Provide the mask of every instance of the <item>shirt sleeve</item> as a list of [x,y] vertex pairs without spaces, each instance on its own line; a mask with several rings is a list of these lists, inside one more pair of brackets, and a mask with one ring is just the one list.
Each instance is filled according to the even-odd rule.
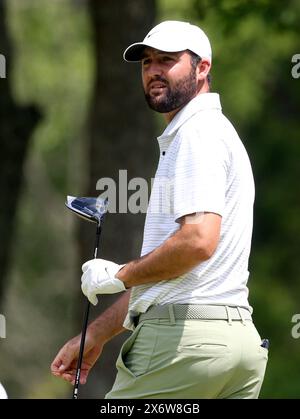
[[178,151],[175,158],[174,171],[171,176],[173,187],[174,219],[177,223],[180,217],[197,212],[212,212],[222,216],[224,211],[227,173],[228,168],[229,154],[225,145],[217,133],[212,132],[207,135],[195,130],[183,130],[179,134]]

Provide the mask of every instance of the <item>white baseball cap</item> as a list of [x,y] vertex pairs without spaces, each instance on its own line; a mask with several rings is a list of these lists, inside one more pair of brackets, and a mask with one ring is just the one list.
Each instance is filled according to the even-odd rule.
[[124,51],[123,57],[125,61],[132,62],[140,61],[142,57],[142,53],[145,47],[151,47],[158,50],[168,52],[178,52],[186,50],[190,50],[202,58],[207,58],[211,63],[212,57],[212,52],[210,42],[203,30],[198,27],[187,22],[177,21],[164,21],[153,28],[146,36],[142,42],[138,42],[131,45]]

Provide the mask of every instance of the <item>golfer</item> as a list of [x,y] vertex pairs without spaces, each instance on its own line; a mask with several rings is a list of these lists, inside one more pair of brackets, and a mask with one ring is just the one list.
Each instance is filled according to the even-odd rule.
[[[117,362],[117,375],[113,387],[105,398],[120,398],[257,398],[263,381],[268,355],[266,341],[262,341],[252,321],[252,309],[248,301],[248,263],[252,232],[254,185],[251,167],[247,153],[235,129],[223,114],[218,93],[210,93],[210,74],[212,55],[209,39],[200,28],[185,22],[165,21],[154,27],[143,40],[128,47],[124,53],[124,59],[129,62],[140,62],[144,94],[150,108],[163,114],[167,125],[158,141],[160,156],[147,212],[141,257],[122,265],[101,259],[91,260],[83,265],[82,290],[92,304],[97,304],[97,294],[123,293],[120,299],[89,325],[81,374],[81,383],[85,383],[89,372],[99,357],[106,342],[126,329],[133,331],[122,347]],[[80,340],[79,335],[66,343],[58,353],[51,366],[53,374],[74,383]]]

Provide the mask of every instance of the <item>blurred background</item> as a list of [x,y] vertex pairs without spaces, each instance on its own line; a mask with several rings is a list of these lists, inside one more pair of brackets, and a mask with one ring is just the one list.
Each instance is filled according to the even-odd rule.
[[[104,177],[114,178],[118,185],[119,170],[127,170],[128,178],[143,177],[149,181],[154,176],[158,152],[155,138],[162,130],[162,121],[145,104],[141,86],[139,64],[124,64],[121,53],[130,43],[141,40],[154,24],[166,19],[180,19],[199,24],[207,33],[213,46],[212,91],[220,93],[224,112],[234,124],[250,154],[256,183],[255,221],[250,268],[250,302],[254,309],[254,318],[261,335],[270,339],[269,364],[261,394],[261,398],[300,398],[300,322],[300,269],[300,197],[299,190],[300,168],[300,71],[295,55],[300,53],[300,1],[293,0],[219,0],[109,0],[0,0],[0,54],[6,58],[6,78],[0,78],[0,312],[6,318],[6,338],[0,338],[0,379],[11,398],[63,398],[72,396],[71,386],[51,376],[49,366],[59,348],[71,337],[80,332],[84,303],[80,290],[80,268],[83,261],[91,259],[95,233],[94,226],[76,219],[64,206],[66,195],[97,195],[96,181]],[[101,257],[123,263],[139,255],[145,214],[108,214],[103,227],[101,242]],[[107,345],[88,382],[80,391],[81,398],[103,398],[115,378],[115,361],[124,335]],[[91,316],[95,316],[112,303],[114,297],[103,296]]]

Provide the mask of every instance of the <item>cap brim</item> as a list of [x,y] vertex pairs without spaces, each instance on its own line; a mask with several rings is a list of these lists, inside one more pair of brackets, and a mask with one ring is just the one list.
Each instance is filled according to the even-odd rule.
[[135,43],[129,46],[124,52],[123,57],[125,61],[130,62],[137,62],[141,60],[142,58],[142,54],[144,50],[148,45],[145,44],[141,42],[139,43]]
[[148,47],[156,49],[160,51],[169,52],[179,52],[188,49],[185,44],[179,45],[176,46],[178,47],[171,46],[166,43],[164,46],[164,44],[160,42],[159,46],[155,41],[150,42],[150,39],[148,43],[143,42],[135,43],[129,46],[125,51],[123,55],[124,60],[128,62],[136,62],[140,61],[143,57],[143,52],[146,47]]

